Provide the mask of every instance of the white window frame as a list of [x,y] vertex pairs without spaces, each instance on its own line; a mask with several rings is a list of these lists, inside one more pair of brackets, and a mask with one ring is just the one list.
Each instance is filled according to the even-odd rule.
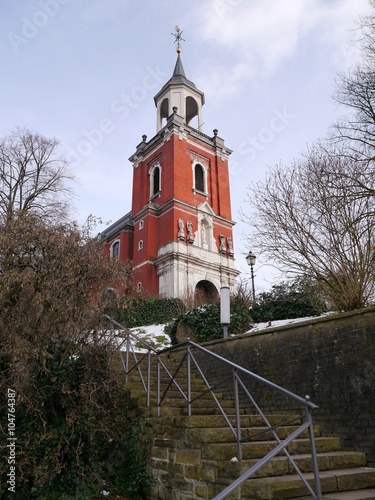
[[[207,182],[207,176],[208,168],[205,162],[200,159],[196,159],[192,162],[193,182],[193,190],[194,194],[197,193],[201,193],[208,197]],[[203,170],[203,175],[204,189],[203,193],[202,191],[196,189],[195,170],[196,165],[200,165],[201,166]]]
[[[162,167],[160,163],[156,161],[150,168],[148,174],[149,172],[150,182],[150,199],[161,195],[162,172]],[[155,193],[154,192],[154,170],[159,167],[159,191]]]
[[137,284],[137,293],[141,293],[142,289],[142,284],[143,283],[139,282]]
[[139,240],[138,245],[138,251],[142,250],[143,248],[143,240]]
[[139,221],[139,230],[142,230],[144,226],[144,221],[143,219]]

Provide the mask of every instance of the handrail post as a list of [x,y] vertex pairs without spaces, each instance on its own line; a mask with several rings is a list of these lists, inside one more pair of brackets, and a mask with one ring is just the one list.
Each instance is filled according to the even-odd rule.
[[161,355],[157,354],[157,416],[160,417],[160,356]]
[[[314,477],[316,497],[317,500],[322,500],[322,495],[320,479],[319,472],[317,456],[315,443],[314,436],[313,424],[311,410],[307,404],[306,406],[306,418],[309,423],[308,431],[309,435],[311,453],[312,457],[312,461]],[[310,400],[310,396],[305,396],[306,403]]]
[[148,358],[147,377],[147,407],[151,406],[150,405],[150,391],[151,373],[151,351],[152,350],[148,349]]
[[235,369],[233,369],[233,381],[234,387],[235,409],[236,426],[237,436],[238,458],[239,461],[243,460],[242,459],[242,454],[241,433],[240,410],[239,405],[238,382],[237,377],[237,373]]
[[187,342],[187,387],[188,407],[188,415],[191,416],[191,371],[190,373],[191,368],[190,347],[190,340],[188,337]]
[[130,338],[129,334],[127,334],[126,351],[126,383],[128,380],[129,365],[129,361],[130,343]]

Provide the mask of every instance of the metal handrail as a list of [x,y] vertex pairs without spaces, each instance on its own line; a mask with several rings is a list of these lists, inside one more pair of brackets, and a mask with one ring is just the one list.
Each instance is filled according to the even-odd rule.
[[[156,355],[157,363],[157,408],[159,417],[161,405],[172,385],[176,387],[178,391],[187,404],[188,415],[191,416],[191,404],[205,394],[210,393],[216,403],[228,426],[237,442],[238,459],[242,461],[242,444],[255,435],[242,439],[239,399],[239,387],[241,388],[260,416],[265,424],[266,428],[263,432],[270,432],[276,441],[277,446],[229,486],[213,499],[220,500],[225,498],[275,456],[282,451],[286,456],[301,479],[314,500],[321,500],[322,496],[311,411],[319,407],[311,402],[308,396],[303,398],[272,382],[224,358],[189,340],[181,344],[158,351],[123,325],[106,315],[107,320],[126,332],[126,363],[119,348],[119,351],[126,376],[126,382],[130,372],[137,368],[146,395],[147,407],[150,407],[151,371],[151,354]],[[291,399],[305,408],[305,420],[295,431],[282,441],[278,436],[275,430],[283,424],[272,426],[241,378],[245,375]],[[210,385],[202,369],[192,351],[194,349],[214,359],[232,370],[232,375],[223,379],[233,378],[235,417],[235,426],[233,426],[229,418],[214,392],[214,391],[223,381],[217,383],[213,386]],[[286,448],[293,440],[306,430],[308,431],[313,468],[315,491],[311,487]],[[186,347],[185,353],[175,372],[172,375],[160,357],[172,351],[181,350]],[[207,388],[192,399],[191,390],[191,366],[192,362]],[[176,378],[186,359],[187,370],[187,395],[178,383]],[[141,343],[147,350],[147,354],[139,360],[132,344],[131,339]],[[161,367],[169,378],[169,382],[162,395],[160,384],[161,380],[160,371]],[[147,384],[140,367],[142,361],[147,358]],[[130,368],[129,358],[131,354],[136,364]],[[299,419],[303,418],[302,414]]]

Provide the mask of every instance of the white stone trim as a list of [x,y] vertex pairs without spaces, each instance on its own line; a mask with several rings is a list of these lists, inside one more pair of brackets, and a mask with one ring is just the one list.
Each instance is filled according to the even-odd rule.
[[235,268],[233,259],[199,247],[176,241],[169,243],[158,249],[158,257],[155,263],[156,268],[159,279],[159,295],[168,297],[172,296],[184,299],[194,295],[195,288],[198,282],[204,280],[211,282],[216,288],[219,291],[222,286],[229,286],[232,292],[235,292],[236,278],[239,274]]
[[[194,194],[197,193],[201,193],[205,195],[207,200],[208,198],[208,192],[207,183],[208,177],[207,173],[209,169],[205,161],[204,160],[195,158],[192,162],[193,184],[193,185],[192,189]],[[203,170],[203,174],[204,190],[203,192],[199,190],[199,192],[196,188],[195,169],[196,165],[200,165],[201,166]]]

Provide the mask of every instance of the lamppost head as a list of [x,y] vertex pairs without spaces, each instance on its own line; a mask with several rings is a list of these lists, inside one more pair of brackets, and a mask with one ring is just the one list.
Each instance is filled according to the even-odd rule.
[[256,261],[256,257],[250,250],[248,254],[246,257],[247,264],[252,267],[253,266],[254,266]]

